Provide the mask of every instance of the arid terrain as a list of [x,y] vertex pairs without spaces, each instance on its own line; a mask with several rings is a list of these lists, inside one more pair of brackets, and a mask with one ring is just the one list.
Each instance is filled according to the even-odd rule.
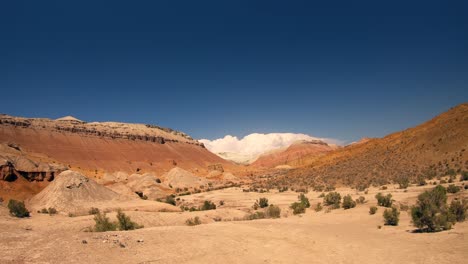
[[[265,153],[250,165],[235,164],[210,152],[200,143],[184,133],[153,125],[106,122],[85,122],[69,116],[55,120],[23,118],[1,115],[0,124],[0,263],[313,263],[466,263],[468,256],[468,224],[465,220],[468,208],[468,104],[462,104],[421,125],[380,138],[364,140],[342,147],[331,146],[321,141],[298,142],[286,148]],[[431,208],[437,227],[418,226],[415,222],[416,209],[422,201],[432,201]],[[442,202],[435,202],[435,196],[425,200],[420,195],[428,191],[427,195],[443,188]],[[376,198],[377,193],[391,194],[386,205]],[[26,217],[20,217],[22,206],[31,213]],[[327,199],[339,193],[338,204]],[[10,202],[25,202],[15,207]]]
[[[0,207],[0,243],[2,250],[0,262],[5,263],[206,263],[368,263],[465,263],[468,256],[468,222],[457,223],[452,230],[435,233],[411,233],[414,229],[406,212],[402,212],[399,226],[383,226],[382,206],[375,215],[369,215],[369,206],[377,204],[374,195],[380,190],[371,187],[367,195],[348,188],[336,189],[342,194],[350,193],[353,197],[364,196],[369,201],[350,210],[337,209],[329,212],[309,210],[303,215],[293,215],[288,206],[297,199],[297,192],[248,193],[237,187],[199,194],[184,196],[184,200],[189,203],[211,200],[217,204],[223,199],[224,204],[215,210],[196,212],[155,212],[136,209],[125,211],[132,219],[146,227],[134,231],[84,232],[86,228],[94,225],[93,216],[89,215],[72,217],[60,214],[52,216],[34,213],[27,219],[12,218],[4,207]],[[246,221],[235,221],[236,217],[242,218],[248,211],[252,211],[251,206],[260,197],[267,197],[271,203],[278,205],[283,209],[281,219],[266,219]],[[413,204],[417,195],[426,187],[409,187],[406,193],[392,185],[387,191],[393,194],[397,203]],[[198,215],[203,224],[195,226],[185,226],[185,220]],[[307,196],[313,206],[322,199],[319,192],[309,192]],[[466,191],[458,196],[467,197]],[[115,219],[115,213],[110,213],[110,217]]]

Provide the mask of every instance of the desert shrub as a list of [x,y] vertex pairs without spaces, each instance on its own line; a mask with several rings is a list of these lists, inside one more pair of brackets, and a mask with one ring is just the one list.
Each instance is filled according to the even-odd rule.
[[456,176],[456,171],[453,169],[449,169],[446,174],[450,176]]
[[48,212],[47,208],[43,208],[39,211],[37,212],[44,214],[48,214]]
[[380,206],[387,207],[391,207],[393,202],[391,193],[386,195],[387,196],[382,195],[382,193],[377,193],[375,197],[377,200],[377,204]]
[[174,196],[173,195],[169,195],[165,198],[164,202],[175,206],[176,205],[176,201]]
[[409,207],[407,204],[400,203],[399,205],[400,209],[400,211],[408,211]]
[[256,212],[255,212],[251,214],[246,215],[244,218],[246,220],[251,220],[262,219],[266,218],[266,214],[264,212],[258,211]]
[[318,198],[322,198],[325,197],[325,193],[321,193],[318,197]]
[[356,202],[354,201],[350,195],[347,195],[343,197],[343,201],[342,206],[345,210],[347,209],[354,208],[356,206]]
[[212,210],[216,209],[216,205],[213,202],[206,200],[200,208],[200,210],[204,211],[205,210]]
[[262,208],[268,207],[268,199],[263,197],[259,199],[258,202],[259,207]]
[[440,184],[445,184],[448,182],[446,180],[442,179],[440,180]]
[[450,213],[447,207],[447,199],[446,190],[443,186],[439,185],[429,191],[426,191],[418,196],[417,204],[411,208],[411,214],[413,223],[419,230],[429,232],[434,232],[438,231],[447,230],[451,228],[452,224],[455,220],[453,216]]
[[378,208],[379,207],[373,206],[372,205],[369,209],[369,214],[372,215],[373,215],[377,212]]
[[266,210],[266,216],[269,218],[280,218],[281,210],[278,206],[272,205],[270,205]]
[[387,190],[388,188],[388,187],[384,185],[385,186],[381,186],[380,189],[381,190]]
[[468,189],[468,185],[464,185],[464,189],[467,190]]
[[393,208],[387,209],[385,210],[383,214],[384,220],[385,225],[388,225],[397,226],[399,222],[399,217],[400,213],[396,207],[391,207]]
[[462,222],[466,219],[468,207],[468,200],[461,200],[463,201],[457,200],[453,200],[450,205],[449,210],[451,214],[457,222]]
[[424,176],[422,175],[421,175],[417,178],[417,182],[418,186],[423,186],[427,184]]
[[196,217],[187,219],[186,221],[186,225],[191,226],[200,225],[201,223],[200,219],[197,215]]
[[464,181],[468,181],[468,171],[463,171],[461,174],[461,180]]
[[320,202],[318,203],[317,203],[316,207],[313,209],[317,212],[318,212],[322,210],[323,208],[323,207]]
[[48,209],[48,214],[51,215],[57,214],[57,210],[55,208],[51,207]]
[[295,203],[291,204],[290,208],[293,209],[293,213],[294,215],[299,214],[305,213],[306,209],[305,205],[303,203],[299,202],[293,202]]
[[309,208],[310,207],[310,203],[308,199],[305,195],[304,193],[301,193],[298,197],[300,201],[305,207],[305,208]]
[[341,195],[337,192],[329,192],[324,198],[324,204],[328,206],[330,206],[334,209],[336,209],[340,207],[341,199]]
[[116,225],[115,223],[110,222],[109,218],[107,217],[105,212],[99,212],[94,215],[95,226],[94,227],[94,231],[97,232],[115,231],[117,226]]
[[8,208],[11,215],[20,218],[29,217],[30,215],[30,213],[26,208],[23,201],[19,201],[12,199],[10,199],[8,204]]
[[222,199],[220,202],[219,200],[219,205],[222,206],[224,205],[224,201]]
[[366,201],[364,196],[360,196],[357,200],[356,198],[356,203],[359,204],[364,204]]
[[144,227],[140,225],[132,221],[131,221],[130,217],[126,215],[120,210],[118,210],[117,214],[117,218],[118,222],[117,222],[119,230],[132,230],[141,228]]
[[396,181],[397,181],[398,184],[400,189],[406,189],[409,185],[409,178],[406,176],[400,176],[402,177],[398,177]]
[[460,187],[453,184],[450,184],[447,188],[447,192],[450,193],[456,193],[460,191],[461,189]]
[[97,208],[92,207],[89,211],[88,213],[91,215],[97,214],[101,211]]
[[4,200],[1,196],[0,199],[0,204],[2,204]]

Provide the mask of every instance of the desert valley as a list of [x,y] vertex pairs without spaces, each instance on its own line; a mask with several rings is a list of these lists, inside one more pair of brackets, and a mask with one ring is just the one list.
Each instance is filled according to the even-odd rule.
[[0,263],[297,263],[465,263],[468,258],[468,152],[468,103],[454,107],[420,125],[379,138],[366,139],[340,147],[320,140],[299,141],[282,148],[273,150],[241,163],[225,155],[212,153],[205,145],[182,132],[149,124],[134,124],[111,122],[86,122],[70,116],[57,119],[17,117],[0,114],[0,235]]

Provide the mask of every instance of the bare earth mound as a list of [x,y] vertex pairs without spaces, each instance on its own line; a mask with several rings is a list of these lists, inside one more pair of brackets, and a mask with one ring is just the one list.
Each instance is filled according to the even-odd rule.
[[73,212],[78,211],[81,209],[87,209],[93,205],[91,204],[115,200],[120,198],[119,194],[101,185],[79,173],[69,170],[58,175],[54,181],[38,194],[31,199],[30,202],[31,208],[38,210],[42,208],[47,208],[52,207],[56,209],[60,212]]

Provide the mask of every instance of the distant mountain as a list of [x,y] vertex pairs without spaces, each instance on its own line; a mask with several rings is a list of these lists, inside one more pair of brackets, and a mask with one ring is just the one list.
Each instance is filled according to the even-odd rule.
[[286,167],[284,166],[293,167],[298,167],[304,165],[303,157],[315,157],[323,155],[337,148],[337,146],[328,144],[320,140],[302,140],[296,142],[289,146],[285,148],[277,149],[264,154],[257,158],[252,164],[252,166],[260,167],[273,168],[279,166]]
[[317,185],[340,184],[355,186],[367,186],[371,184],[384,184],[405,177],[413,181],[420,177],[432,177],[436,175],[446,175],[448,171],[452,169],[456,172],[468,169],[468,102],[455,107],[425,123],[409,129],[391,134],[383,138],[375,138],[334,150],[325,155],[319,156],[312,154],[304,155],[301,159],[303,166],[276,179],[276,184],[285,184],[289,182],[295,184],[315,186]]

